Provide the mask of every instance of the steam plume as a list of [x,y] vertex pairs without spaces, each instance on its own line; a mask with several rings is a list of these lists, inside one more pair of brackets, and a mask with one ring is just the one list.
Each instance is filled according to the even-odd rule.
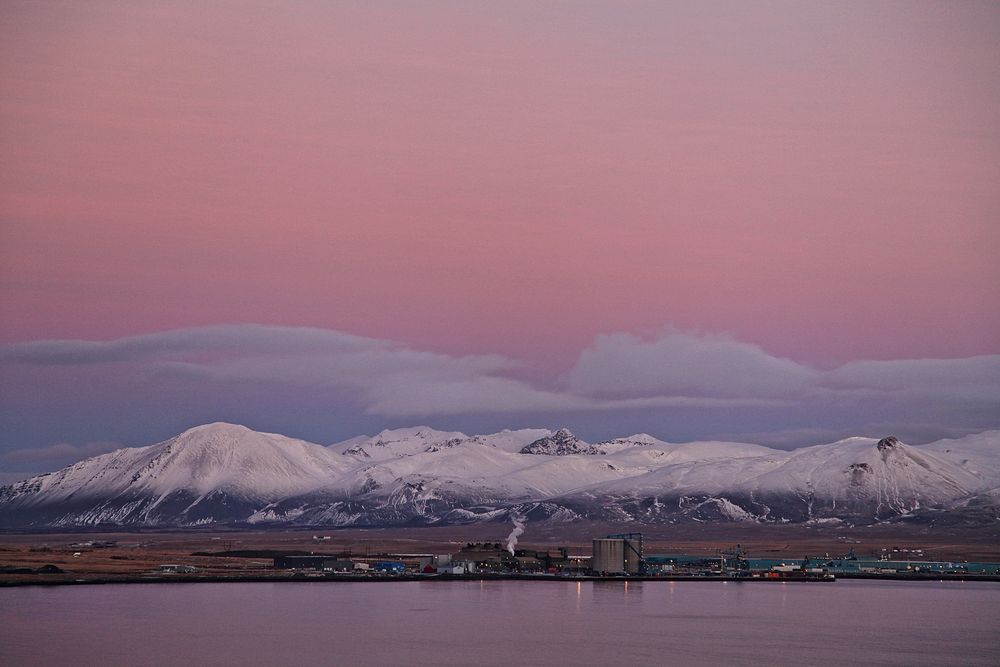
[[524,533],[526,517],[515,513],[511,518],[514,526],[507,539],[507,549],[513,557],[516,545],[518,541],[517,537]]

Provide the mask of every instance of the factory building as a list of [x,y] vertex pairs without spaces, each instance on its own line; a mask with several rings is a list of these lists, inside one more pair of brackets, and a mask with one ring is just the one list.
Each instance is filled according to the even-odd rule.
[[593,540],[593,549],[591,561],[591,568],[594,573],[616,575],[641,574],[643,567],[643,556],[642,535],[638,533],[612,535],[605,538],[598,538]]
[[477,570],[494,571],[502,571],[516,568],[517,562],[511,554],[499,543],[468,543],[464,548],[451,556],[452,562],[474,562]]
[[324,555],[312,555],[308,556],[298,555],[283,555],[274,557],[273,561],[275,569],[315,570],[337,572],[349,572],[354,570],[354,563],[350,560]]

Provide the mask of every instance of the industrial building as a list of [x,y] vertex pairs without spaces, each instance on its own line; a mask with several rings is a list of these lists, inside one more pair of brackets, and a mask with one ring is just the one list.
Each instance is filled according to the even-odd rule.
[[451,561],[456,563],[465,562],[474,563],[478,571],[497,572],[509,571],[517,569],[517,561],[511,553],[499,543],[490,543],[469,543],[458,552],[452,554]]
[[274,557],[273,561],[275,569],[317,570],[335,572],[348,572],[353,571],[354,567],[353,561],[328,555],[283,555]]

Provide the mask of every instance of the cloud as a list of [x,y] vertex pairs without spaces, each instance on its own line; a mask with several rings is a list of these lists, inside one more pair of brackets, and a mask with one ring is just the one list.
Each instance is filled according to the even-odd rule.
[[735,398],[778,399],[778,404],[840,403],[868,399],[886,403],[909,403],[910,407],[934,401],[953,404],[961,403],[966,411],[991,410],[1000,415],[1000,354],[956,359],[929,359],[851,362],[832,370],[819,370],[804,364],[771,355],[759,347],[717,335],[698,336],[668,329],[658,337],[648,340],[622,333],[598,336],[593,345],[584,351],[568,375],[567,386],[572,393],[588,396],[655,399],[670,396],[711,397],[717,399]]
[[922,388],[938,391],[947,388],[952,390],[971,389],[984,390],[1000,397],[1000,355],[985,355],[970,358],[875,361],[861,361],[851,362],[827,374],[824,379],[826,385],[835,388],[852,388],[863,387],[886,391],[895,391]]
[[[44,341],[0,347],[0,363],[75,368],[125,363],[132,378],[142,378],[147,386],[169,381],[219,388],[237,385],[263,387],[276,393],[294,391],[333,392],[365,414],[389,417],[483,413],[526,413],[734,405],[774,405],[777,391],[761,392],[762,382],[742,382],[743,391],[714,394],[708,390],[714,380],[726,377],[721,368],[733,369],[735,355],[753,360],[741,364],[755,373],[767,365],[782,366],[784,362],[773,362],[759,349],[739,343],[703,341],[681,335],[682,345],[653,344],[652,355],[667,354],[680,365],[673,386],[657,386],[642,352],[630,354],[629,346],[639,343],[625,335],[600,337],[594,349],[585,353],[570,386],[539,387],[513,376],[522,364],[498,355],[455,356],[412,349],[396,343],[323,330],[253,325],[231,325],[164,332],[106,342],[70,341]],[[599,389],[611,386],[600,378],[609,374],[634,385],[629,390],[589,391],[583,378],[589,378]],[[696,364],[685,360],[685,355],[697,356]],[[736,355],[727,353],[729,346],[737,349]]]
[[61,464],[68,463],[110,452],[124,447],[121,443],[113,442],[90,442],[78,445],[67,443],[58,443],[44,447],[26,448],[14,450],[0,454],[0,465],[15,467],[19,467],[25,464]]
[[190,328],[122,338],[110,341],[56,340],[36,341],[0,346],[0,362],[58,365],[76,365],[126,362],[182,356],[189,353],[238,352],[244,354],[279,354],[340,353],[358,350],[393,346],[389,342],[347,334],[339,331],[302,327],[290,327],[244,324]]
[[[965,432],[1000,426],[1000,354],[963,359],[856,361],[828,371],[772,355],[761,348],[720,335],[700,335],[669,329],[649,339],[622,332],[598,336],[564,375],[543,382],[527,364],[497,354],[453,355],[416,349],[399,343],[318,329],[248,325],[229,325],[162,332],[105,342],[47,341],[0,346],[0,429],[10,450],[0,460],[9,469],[77,459],[106,451],[115,445],[97,442],[101,437],[140,444],[161,439],[202,421],[229,420],[321,441],[417,419],[460,430],[474,430],[503,421],[503,426],[582,424],[606,436],[647,430],[668,437],[737,437],[755,433],[776,444],[808,442],[811,434],[877,434],[890,427],[915,435]],[[68,444],[76,439],[96,441],[81,445]]]
[[575,393],[592,396],[626,398],[669,396],[784,398],[796,396],[805,388],[815,384],[821,374],[817,371],[789,360],[771,356],[758,347],[716,335],[699,336],[668,330],[661,336],[651,340],[642,340],[632,334],[622,333],[599,335],[592,346],[584,350],[568,377],[567,387]]
[[523,382],[503,377],[479,376],[435,378],[431,380],[419,374],[394,374],[370,388],[367,393],[371,401],[365,411],[370,414],[388,416],[498,412],[503,413],[579,410],[591,408],[590,402],[579,397],[535,388]]
[[42,474],[42,472],[28,471],[23,471],[21,472],[0,472],[0,486],[11,484]]
[[195,391],[233,391],[234,386],[263,388],[274,393],[331,392],[366,414],[389,416],[575,409],[587,408],[589,403],[558,392],[546,391],[504,374],[519,368],[518,362],[494,354],[455,356],[413,349],[396,343],[325,330],[253,325],[231,325],[162,332],[104,342],[74,341],[41,341],[0,347],[0,363],[9,368],[14,365],[76,371],[119,364],[126,367],[120,371],[147,389],[171,382],[192,385]]

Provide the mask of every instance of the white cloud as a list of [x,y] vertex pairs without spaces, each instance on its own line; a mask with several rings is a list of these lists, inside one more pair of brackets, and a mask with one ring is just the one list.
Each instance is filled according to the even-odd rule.
[[[722,408],[767,409],[779,420],[773,430],[801,429],[806,416],[825,429],[920,420],[931,428],[962,428],[978,425],[996,426],[1000,407],[1000,355],[947,360],[856,361],[827,372],[769,354],[759,347],[717,335],[696,335],[669,329],[651,340],[620,332],[598,336],[563,378],[544,383],[524,379],[525,364],[497,355],[450,355],[413,349],[393,342],[316,329],[246,325],[231,325],[162,332],[105,342],[50,341],[0,346],[0,369],[6,376],[0,417],[12,439],[31,435],[22,416],[28,410],[55,420],[92,419],[90,433],[101,434],[100,421],[118,417],[123,401],[132,405],[133,414],[122,416],[137,423],[159,416],[162,422],[260,415],[265,424],[286,418],[278,412],[305,406],[338,414],[396,419],[465,415],[525,415],[533,424],[556,415],[634,411],[666,411],[690,424],[698,423],[700,411]],[[69,459],[98,451],[68,451],[72,445],[54,445],[52,449],[22,450],[5,454],[7,464],[25,465],[62,456]],[[65,389],[85,380],[89,395],[80,398]],[[73,433],[69,424],[60,432]]]
[[836,388],[850,388],[863,387],[887,391],[893,391],[920,388],[939,390],[947,388],[978,388],[992,392],[994,396],[1000,396],[1000,355],[987,355],[977,357],[954,359],[930,359],[851,362],[825,375],[825,385]]
[[740,398],[789,404],[838,403],[863,400],[908,404],[913,408],[928,402],[961,403],[965,410],[982,412],[993,407],[1000,415],[1000,354],[956,359],[930,359],[852,362],[827,372],[787,359],[776,357],[756,346],[715,335],[696,336],[668,329],[659,337],[647,341],[626,333],[599,335],[592,346],[585,350],[568,375],[567,388],[577,395],[654,400],[666,397]]
[[339,331],[301,327],[288,327],[246,324],[189,328],[121,338],[109,341],[59,340],[37,341],[0,346],[0,361],[53,365],[96,364],[176,357],[191,353],[220,352],[238,352],[242,354],[277,354],[340,353],[356,350],[393,346],[390,342],[351,335]]
[[43,447],[18,449],[0,454],[0,464],[12,467],[18,467],[27,464],[42,464],[67,463],[117,450],[124,446],[119,443],[113,442],[91,442],[78,445],[69,443],[58,443]]
[[771,356],[756,346],[715,335],[699,336],[668,330],[661,337],[646,341],[627,333],[599,335],[592,346],[584,350],[568,377],[568,390],[582,395],[623,398],[662,396],[771,398],[789,398],[798,395],[803,389],[815,385],[821,376],[821,372],[789,360]]

